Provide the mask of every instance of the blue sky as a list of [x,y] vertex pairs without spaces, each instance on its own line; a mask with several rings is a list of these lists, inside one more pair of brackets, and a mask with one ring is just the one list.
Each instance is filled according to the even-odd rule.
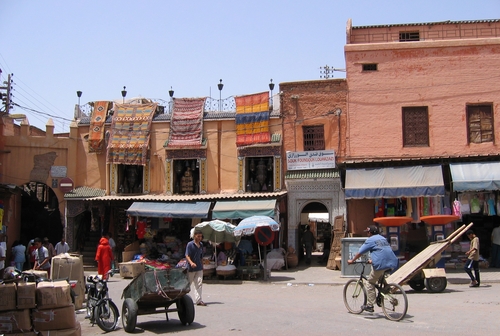
[[[145,0],[141,1],[119,0],[92,0],[80,1],[54,0],[32,1],[24,0],[0,1],[0,65],[3,83],[9,72],[14,74],[14,102],[20,105],[11,112],[26,114],[31,125],[44,129],[48,118],[53,118],[57,132],[67,132],[77,99],[76,90],[82,90],[81,105],[91,101],[121,99],[122,86],[127,86],[127,97],[143,97],[169,100],[168,91],[172,86],[176,97],[220,96],[217,85],[222,78],[224,86],[222,97],[267,91],[270,78],[274,83],[320,79],[320,66],[345,68],[344,53],[346,22],[351,17],[354,26],[453,20],[472,20],[500,18],[500,0],[456,1],[446,0],[392,1],[282,0],[223,1],[211,0]],[[343,72],[335,72],[334,77],[346,77]]]

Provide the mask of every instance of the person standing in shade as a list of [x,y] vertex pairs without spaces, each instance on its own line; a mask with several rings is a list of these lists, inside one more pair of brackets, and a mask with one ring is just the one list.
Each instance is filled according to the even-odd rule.
[[[464,267],[465,272],[468,274],[471,280],[471,283],[469,287],[480,287],[479,258],[479,239],[471,229],[466,232],[467,237],[471,240],[470,249],[465,253],[468,257]],[[472,273],[472,269],[474,269],[474,276]]]
[[[116,244],[113,238],[112,237],[111,233],[108,232],[105,236],[107,238],[112,251],[113,256],[113,260],[116,260],[115,252]],[[113,270],[115,267],[114,262],[112,265]]]
[[196,305],[201,306],[206,306],[202,299],[203,266],[202,260],[203,252],[203,245],[201,241],[203,237],[201,231],[196,230],[193,236],[193,240],[188,243],[186,247],[186,252],[185,256],[187,260],[188,264],[188,278],[194,293],[194,300]]
[[15,241],[12,246],[12,260],[15,264],[15,268],[21,271],[23,270],[24,264],[26,260],[26,247],[19,241]]
[[4,279],[3,278],[3,274],[5,266],[6,252],[4,248],[3,248],[1,244],[0,245],[0,278]]
[[56,251],[55,251],[54,247],[47,237],[44,237],[43,244],[44,247],[47,248],[49,254],[49,258],[50,260],[56,255]]
[[50,261],[48,249],[42,245],[42,242],[40,238],[35,238],[34,240],[34,244],[36,248],[35,255],[35,261],[33,269],[38,270],[42,270],[47,271],[47,276],[50,280]]
[[107,238],[104,236],[100,239],[95,258],[98,264],[98,274],[102,275],[104,280],[108,277],[107,273],[111,268],[112,263],[114,259],[112,251]]
[[60,242],[57,243],[55,247],[55,251],[56,255],[63,254],[61,253],[66,253],[70,251],[70,248],[64,237],[62,237]]
[[315,242],[315,239],[313,234],[310,230],[310,226],[308,225],[305,232],[304,233],[302,238],[306,253],[306,264],[309,265],[311,264],[311,259],[312,249]]
[[491,246],[491,262],[490,267],[500,268],[500,227],[497,223],[497,225],[493,230],[491,236],[492,245]]

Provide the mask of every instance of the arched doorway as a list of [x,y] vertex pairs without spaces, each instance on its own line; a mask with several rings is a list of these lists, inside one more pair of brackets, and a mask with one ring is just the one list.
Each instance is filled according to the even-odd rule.
[[63,223],[59,209],[59,201],[53,190],[46,184],[38,182],[28,182],[22,186],[21,201],[21,227],[20,238],[23,243],[27,243],[32,239],[37,237],[41,238],[48,237],[50,242],[54,245],[61,240],[64,230]]
[[[322,263],[327,261],[328,256],[327,252],[330,248],[332,236],[332,226],[330,222],[330,215],[329,210],[322,202],[312,201],[304,206],[300,214],[299,235],[299,241],[302,241],[302,235],[309,225],[311,231],[316,239],[316,243],[313,247],[315,262]],[[304,258],[304,252],[302,248],[302,253],[299,252],[299,258]]]

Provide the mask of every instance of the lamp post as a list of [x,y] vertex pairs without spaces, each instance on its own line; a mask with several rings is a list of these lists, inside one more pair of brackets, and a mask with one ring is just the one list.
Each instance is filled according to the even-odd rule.
[[174,91],[171,85],[171,89],[169,91],[170,100],[169,105],[169,111],[171,114],[173,106],[173,101]]
[[76,92],[78,99],[78,104],[80,107],[80,99],[82,95],[82,91],[78,91]]
[[218,84],[218,88],[220,93],[219,94],[219,112],[222,112],[222,106],[221,93],[224,86],[224,84],[222,84],[222,79],[220,79],[220,83]]
[[127,86],[124,86],[122,92],[121,90],[122,99],[122,103],[124,103],[124,100],[127,94],[126,87]]
[[270,98],[270,110],[272,110],[273,104],[273,90],[275,85],[272,81],[274,80],[270,79],[269,88],[271,93]]

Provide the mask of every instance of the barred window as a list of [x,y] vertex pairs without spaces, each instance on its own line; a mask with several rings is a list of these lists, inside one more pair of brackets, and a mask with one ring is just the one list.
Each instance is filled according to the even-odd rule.
[[362,70],[365,71],[377,71],[378,67],[378,64],[374,63],[369,63],[371,64],[363,64],[362,66]]
[[468,105],[467,108],[468,139],[469,143],[473,143],[494,142],[493,116],[492,109],[492,105]]
[[429,131],[428,110],[427,106],[422,106],[418,107],[402,107],[403,119],[403,147],[420,147],[429,146]]
[[413,32],[400,32],[399,35],[399,40],[400,42],[413,41],[418,41],[420,40],[419,31],[415,31]]
[[324,129],[324,125],[319,125],[315,126],[303,126],[304,150],[306,151],[321,150],[325,150]]

